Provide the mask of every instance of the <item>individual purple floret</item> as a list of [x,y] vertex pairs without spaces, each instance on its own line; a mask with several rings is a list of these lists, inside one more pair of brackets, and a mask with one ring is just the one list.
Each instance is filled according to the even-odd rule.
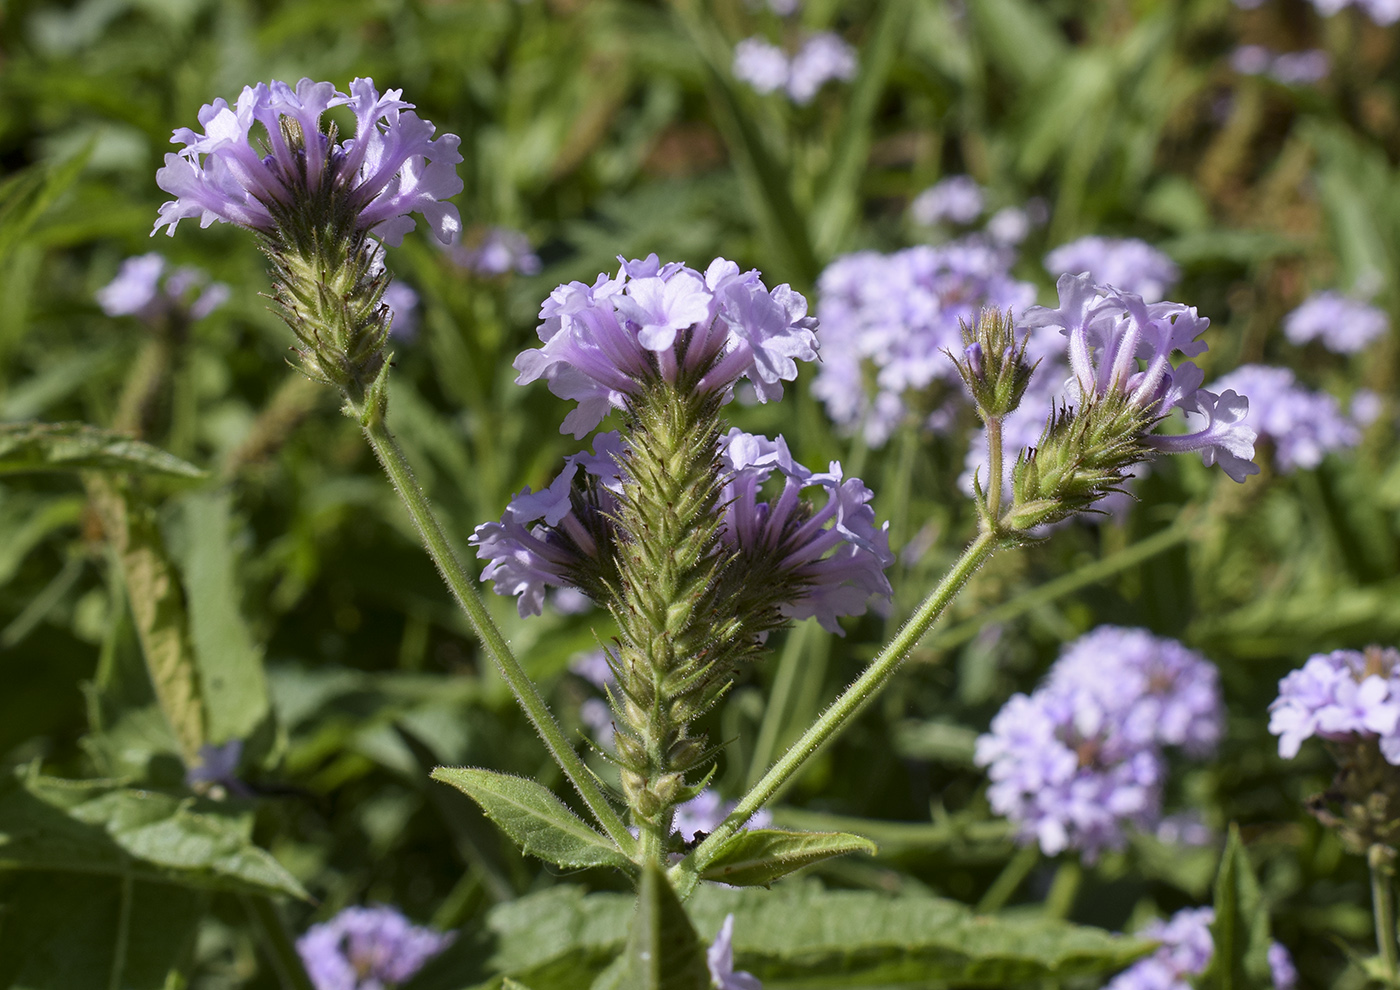
[[203,319],[228,300],[229,288],[221,283],[208,284],[208,276],[194,267],[182,267],[167,271],[167,261],[156,252],[125,259],[114,279],[96,293],[97,302],[108,316],[130,315],[152,326],[174,312],[181,312],[193,320]]
[[582,453],[566,458],[564,471],[545,489],[534,493],[528,486],[512,499],[501,521],[478,525],[469,543],[477,548],[477,558],[490,561],[481,574],[483,580],[493,581],[496,594],[518,597],[518,610],[521,617],[541,613],[546,587],[572,587],[571,573],[583,557],[597,554],[596,543],[576,514],[571,495],[574,478],[580,468],[598,480],[600,504],[591,508],[606,515],[615,505],[610,496],[621,489],[620,467],[624,451],[619,433],[607,432],[594,437],[594,454]]
[[1088,274],[1094,282],[1140,296],[1147,302],[1154,303],[1163,299],[1180,278],[1179,269],[1171,259],[1147,243],[1138,239],[1087,236],[1056,248],[1046,255],[1043,266],[1054,276]]
[[736,44],[732,72],[736,79],[747,84],[760,94],[769,94],[785,88],[790,77],[790,61],[785,52],[777,46],[759,37],[750,37]]
[[758,979],[748,972],[734,970],[732,939],[733,935],[734,914],[727,915],[713,943],[707,951],[707,964],[715,990],[762,990],[762,984]]
[[447,248],[449,255],[456,264],[480,276],[495,277],[514,273],[526,276],[540,274],[542,264],[524,233],[506,227],[494,226],[487,229],[475,246],[467,246],[458,235],[454,236]]
[[1354,353],[1362,350],[1389,330],[1389,318],[1384,311],[1365,302],[1331,291],[1323,291],[1311,296],[1285,318],[1283,325],[1285,335],[1290,342],[1299,345],[1319,339],[1326,348],[1337,353]]
[[944,179],[919,194],[910,205],[910,214],[917,223],[929,226],[944,222],[959,224],[970,224],[980,216],[984,208],[984,196],[981,188],[974,179],[966,175],[955,175]]
[[[1152,955],[1138,961],[1111,981],[1104,990],[1191,990],[1194,978],[1204,972],[1213,957],[1215,949],[1210,926],[1214,921],[1214,911],[1210,907],[1182,909],[1166,921],[1154,920],[1138,932],[1139,936],[1163,943]],[[1267,954],[1275,990],[1293,990],[1298,975],[1288,952],[1279,942],[1273,942]]]
[[1279,737],[1279,755],[1289,760],[1296,756],[1303,741],[1314,736],[1337,743],[1359,738],[1378,738],[1381,752],[1388,763],[1400,766],[1400,665],[1400,651],[1373,647],[1365,651],[1343,650],[1311,656],[1301,668],[1286,675],[1279,683],[1279,696],[1270,706],[1269,731]]
[[960,353],[963,349],[961,322],[972,324],[984,307],[1010,312],[1017,320],[1035,300],[1034,285],[1014,279],[1009,270],[1015,255],[984,240],[970,238],[936,246],[919,246],[888,255],[865,251],[837,258],[820,276],[818,311],[822,329],[822,361],[813,384],[813,393],[824,402],[829,418],[852,432],[861,432],[869,445],[880,447],[908,416],[910,407],[926,404],[905,399],[941,383],[948,388],[947,404],[938,408],[926,425],[941,430],[950,419],[948,412],[965,402],[958,372],[946,352]]
[[[401,98],[402,90],[388,90],[381,96],[369,78],[354,79],[348,96],[329,83],[303,79],[294,88],[280,81],[246,87],[233,107],[221,98],[202,108],[197,116],[204,133],[178,128],[171,141],[186,147],[168,155],[157,175],[157,185],[177,198],[163,205],[153,233],[166,226],[171,236],[180,220],[198,217],[202,227],[223,220],[271,235],[312,205],[322,190],[331,190],[332,211],[349,211],[356,229],[367,230],[387,245],[397,245],[416,224],[409,214],[420,213],[444,243],[461,227],[456,207],[444,201],[464,188],[455,166],[462,161],[458,136],[446,134],[434,139],[434,125],[418,117]],[[354,136],[333,145],[321,122],[327,110],[347,105],[355,118]],[[252,136],[254,124],[261,126],[262,138]]]
[[538,333],[545,346],[521,353],[515,362],[520,385],[544,378],[554,395],[579,402],[560,429],[581,437],[596,427],[612,408],[622,409],[654,381],[688,381],[701,392],[729,394],[739,378],[748,378],[762,402],[781,397],[783,382],[797,377],[797,361],[816,360],[815,320],[807,316],[807,300],[784,283],[769,292],[756,270],[741,272],[735,263],[716,258],[703,274],[676,262],[662,266],[654,254],[642,261],[624,261],[616,276],[600,275],[592,287],[578,281],[557,287],[541,308]]
[[1176,746],[1195,757],[1212,754],[1224,732],[1224,714],[1217,668],[1198,653],[1169,638],[1157,637],[1144,630],[1107,625],[1098,627],[1066,646],[1050,672],[1048,685],[1085,691],[1098,698],[1105,710],[1115,713],[1126,741],[1135,746]]
[[390,336],[402,340],[409,341],[416,338],[419,326],[418,315],[419,297],[416,291],[402,281],[394,280],[386,287],[381,301],[390,310]]
[[992,721],[991,732],[978,738],[975,761],[989,770],[988,800],[993,810],[1016,824],[1021,841],[1038,843],[1043,852],[1052,856],[1072,847],[1092,858],[1104,850],[1123,847],[1128,825],[1149,830],[1160,815],[1161,787],[1165,772],[1162,757],[1155,749],[1135,747],[1125,736],[1119,718],[1088,691],[1043,687],[1031,695],[1015,694]]
[[370,908],[348,907],[327,922],[312,926],[297,942],[297,949],[315,990],[383,990],[407,982],[430,960],[450,945],[456,935],[414,925],[394,907],[379,906]]
[[[672,829],[687,843],[692,843],[714,831],[719,825],[736,807],[737,802],[724,800],[714,788],[705,788],[695,797],[676,806]],[[772,815],[765,809],[760,809],[742,827],[746,829],[765,828],[772,824]]]
[[804,105],[810,102],[827,82],[851,80],[859,68],[854,48],[833,32],[820,32],[809,37],[791,60],[786,86],[789,97],[797,104]]
[[[731,549],[801,589],[780,611],[791,620],[815,617],[825,630],[844,636],[837,617],[863,614],[873,597],[888,600],[893,590],[884,572],[895,560],[889,548],[888,523],[877,527],[869,489],[857,478],[843,479],[840,463],[831,461],[828,472],[818,475],[794,461],[782,436],[773,440],[732,429],[723,442],[722,459],[729,476],[719,498],[725,510],[721,539]],[[802,492],[809,488],[825,489],[827,504],[810,511],[803,505]],[[769,501],[761,501],[760,489],[775,473],[782,479],[782,490]]]
[[1360,438],[1360,429],[1343,411],[1335,398],[1323,392],[1314,392],[1299,385],[1290,369],[1255,365],[1245,365],[1227,374],[1212,385],[1214,391],[1239,393],[1248,400],[1248,424],[1259,436],[1273,443],[1275,465],[1282,474],[1317,467],[1327,453],[1356,446]]
[[1173,367],[1170,356],[1178,351],[1189,357],[1204,353],[1207,344],[1197,339],[1210,324],[1194,308],[1171,302],[1147,303],[1141,296],[1095,282],[1090,275],[1062,275],[1057,282],[1060,308],[1031,307],[1023,323],[1028,328],[1055,327],[1067,336],[1069,364],[1077,385],[1081,406],[1113,395],[1159,417],[1178,407],[1185,415],[1190,432],[1184,435],[1151,435],[1143,438],[1149,446],[1164,453],[1200,452],[1207,467],[1217,462],[1237,482],[1260,469],[1252,463],[1256,433],[1244,422],[1249,406],[1247,399],[1228,389],[1216,393],[1200,388],[1204,374],[1189,361]]

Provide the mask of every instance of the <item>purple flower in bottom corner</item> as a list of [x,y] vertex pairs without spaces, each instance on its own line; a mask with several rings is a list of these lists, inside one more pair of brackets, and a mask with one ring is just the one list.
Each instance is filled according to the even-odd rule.
[[352,907],[343,910],[327,922],[312,926],[295,944],[315,990],[380,990],[406,982],[428,962],[451,944],[456,935],[414,925],[396,909],[385,905],[367,908]]
[[735,972],[733,958],[733,934],[734,916],[731,912],[726,918],[712,944],[707,951],[707,964],[715,990],[762,990],[762,983],[751,974],[743,971]]
[[[1138,961],[1111,981],[1104,990],[1191,990],[1193,978],[1204,972],[1213,957],[1214,947],[1210,926],[1215,920],[1212,907],[1182,909],[1166,921],[1154,920],[1137,933],[1142,937],[1161,942],[1160,947],[1151,955]],[[1278,990],[1292,990],[1296,983],[1297,973],[1287,948],[1274,941],[1267,952],[1273,986]]]

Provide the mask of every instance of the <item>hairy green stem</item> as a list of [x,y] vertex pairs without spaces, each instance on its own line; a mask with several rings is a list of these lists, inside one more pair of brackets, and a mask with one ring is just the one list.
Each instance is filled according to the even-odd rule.
[[[486,609],[470,576],[451,546],[427,498],[413,474],[405,454],[380,415],[361,416],[365,436],[404,503],[430,555],[481,642],[552,755],[606,833],[630,857],[636,845],[624,822],[611,806],[598,783],[578,755]],[[361,408],[352,400],[352,407],[358,414]]]
[[1387,984],[1394,987],[1400,979],[1400,953],[1397,949],[1397,932],[1393,886],[1395,851],[1378,843],[1371,846],[1368,853],[1374,921],[1378,950]]
[[983,524],[984,528],[995,529],[1002,512],[1001,501],[1001,494],[1003,482],[1003,455],[1002,416],[987,416],[984,421],[988,454],[989,473]]
[[966,549],[950,571],[860,677],[849,686],[744,796],[730,815],[690,854],[673,868],[673,877],[683,894],[692,889],[699,875],[724,843],[789,781],[794,777],[821,748],[851,722],[886,683],[894,672],[946,609],[972,575],[991,555],[1005,539],[1001,534],[983,531]]

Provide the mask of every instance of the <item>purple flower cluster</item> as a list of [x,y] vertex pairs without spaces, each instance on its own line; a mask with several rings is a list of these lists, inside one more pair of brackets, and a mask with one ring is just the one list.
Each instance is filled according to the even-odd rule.
[[1378,738],[1381,752],[1388,763],[1400,766],[1400,675],[1400,650],[1372,648],[1365,651],[1343,650],[1311,656],[1301,668],[1290,673],[1279,682],[1279,696],[1270,706],[1269,732],[1279,736],[1279,755],[1290,760],[1295,757],[1303,741],[1313,736],[1340,743],[1357,737]]
[[[1142,937],[1162,942],[1157,950],[1118,975],[1104,990],[1192,990],[1192,978],[1204,973],[1214,954],[1213,938],[1209,926],[1215,921],[1213,908],[1183,908],[1166,921],[1154,920],[1137,933]],[[1293,990],[1297,982],[1297,973],[1287,949],[1281,943],[1273,942],[1268,950],[1268,960],[1275,990]]]
[[487,229],[474,246],[468,246],[455,234],[447,247],[448,254],[457,265],[482,277],[496,277],[514,273],[522,275],[537,275],[542,269],[542,264],[524,233],[506,227],[494,226]]
[[1172,302],[1147,303],[1140,295],[1095,282],[1091,276],[1064,274],[1058,279],[1059,308],[1035,307],[1027,311],[1024,323],[1028,328],[1055,327],[1067,336],[1069,362],[1082,406],[1116,393],[1132,406],[1160,417],[1177,408],[1185,414],[1190,434],[1169,436],[1155,435],[1144,438],[1153,449],[1168,453],[1199,451],[1208,466],[1217,462],[1237,482],[1260,470],[1252,462],[1256,433],[1244,423],[1249,401],[1229,389],[1218,393],[1202,389],[1203,372],[1189,361],[1173,367],[1170,355],[1178,351],[1190,357],[1204,353],[1207,344],[1196,339],[1209,327],[1209,320],[1198,315],[1195,308]]
[[618,432],[605,432],[594,437],[594,454],[583,452],[566,458],[564,471],[545,489],[534,493],[528,486],[510,502],[501,521],[478,525],[469,543],[477,547],[478,558],[490,561],[482,573],[482,580],[493,581],[496,594],[518,597],[517,609],[522,617],[541,613],[546,587],[572,587],[571,570],[582,554],[591,557],[599,552],[594,540],[579,518],[572,499],[573,480],[580,469],[598,480],[599,505],[591,508],[606,514],[615,508],[614,493],[621,491],[621,464],[625,452]]
[[735,972],[734,967],[732,941],[733,937],[734,914],[727,915],[714,941],[707,951],[707,964],[715,990],[762,990],[762,983],[751,974],[743,971]]
[[347,908],[325,923],[314,925],[297,941],[297,950],[316,990],[380,990],[403,983],[410,979],[431,959],[450,945],[455,935],[411,924],[405,916],[392,907],[381,906],[368,908]]
[[1384,311],[1365,302],[1329,290],[1311,296],[1285,318],[1283,326],[1285,335],[1290,342],[1299,345],[1318,339],[1328,349],[1337,353],[1354,353],[1360,351],[1389,330],[1389,318]]
[[1125,825],[1151,831],[1160,822],[1165,746],[1176,746],[1199,756],[1214,748],[1224,728],[1217,672],[1208,661],[1172,640],[1154,637],[1142,630],[1104,626],[1068,645],[1043,685],[1030,695],[1015,694],[993,720],[990,733],[977,739],[976,759],[992,780],[987,794],[992,808],[1018,826],[1023,842],[1036,842],[1050,856],[1072,847],[1090,856],[1125,844]]
[[800,105],[808,104],[828,81],[853,79],[858,68],[855,50],[836,33],[820,32],[809,37],[795,55],[789,57],[783,49],[759,37],[747,38],[736,45],[732,71],[735,77],[763,95],[784,90],[792,101]]
[[734,262],[716,258],[703,274],[676,262],[662,266],[654,254],[641,261],[624,261],[616,276],[601,274],[592,286],[577,281],[557,287],[543,305],[538,333],[545,346],[520,353],[515,363],[518,385],[544,378],[554,395],[579,402],[560,429],[580,438],[597,426],[612,408],[622,409],[652,381],[678,382],[682,377],[696,379],[692,386],[704,392],[728,393],[740,377],[750,380],[761,402],[781,397],[783,382],[797,377],[796,361],[816,360],[815,320],[807,316],[807,300],[784,283],[769,292],[755,269],[742,273]]
[[[698,836],[711,834],[736,807],[737,802],[724,800],[714,788],[705,788],[695,797],[676,806],[671,830],[688,843],[695,842]],[[746,829],[766,828],[772,824],[771,812],[761,808],[742,827]]]
[[1225,375],[1211,386],[1215,391],[1239,393],[1248,400],[1248,422],[1258,435],[1274,444],[1274,463],[1281,473],[1317,467],[1327,453],[1355,446],[1360,438],[1360,430],[1356,422],[1346,415],[1335,398],[1328,394],[1309,390],[1298,384],[1292,370],[1262,365],[1245,365]]
[[1137,239],[1087,236],[1058,247],[1048,253],[1044,260],[1044,267],[1053,276],[1087,274],[1097,283],[1140,296],[1149,303],[1159,302],[1173,288],[1180,276],[1179,269],[1172,260],[1146,242]]
[[108,316],[130,315],[147,324],[155,324],[173,312],[180,311],[193,320],[203,319],[228,300],[229,288],[221,283],[209,284],[207,276],[199,269],[186,266],[170,270],[164,257],[154,252],[125,259],[113,280],[96,293],[96,300]]
[[[354,216],[356,229],[369,231],[386,244],[397,245],[415,225],[410,213],[421,213],[440,240],[447,241],[461,226],[457,208],[443,201],[464,188],[455,166],[462,161],[458,136],[446,134],[434,139],[435,126],[414,114],[399,89],[378,93],[370,78],[356,78],[347,96],[330,83],[303,79],[293,88],[279,81],[244,88],[234,107],[221,98],[199,110],[202,134],[186,127],[175,130],[172,142],[186,146],[180,152],[168,154],[156,177],[159,187],[177,198],[162,205],[154,231],[168,226],[171,236],[180,220],[198,217],[202,227],[221,220],[271,234],[308,204],[329,201]],[[348,105],[355,118],[354,136],[334,145],[321,124],[328,109]],[[258,150],[251,135],[255,123],[263,128],[264,151]]]
[[1230,56],[1231,69],[1243,75],[1267,75],[1285,85],[1308,85],[1318,83],[1327,77],[1331,68],[1331,59],[1325,51],[1314,49],[1277,54],[1261,45],[1244,45],[1235,49]]
[[[956,387],[954,402],[963,402],[956,368],[944,351],[962,352],[961,322],[972,323],[983,307],[1012,311],[1016,319],[1035,301],[1035,286],[1015,279],[1009,271],[1015,255],[980,238],[968,238],[937,246],[918,246],[888,255],[865,251],[840,257],[822,273],[818,285],[823,357],[812,391],[825,405],[830,419],[849,430],[861,432],[870,446],[881,446],[910,412],[905,396],[940,382]],[[950,410],[944,407],[935,412],[927,425],[934,429],[946,428]]]
[[[816,618],[825,630],[844,636],[837,617],[863,614],[872,598],[888,599],[893,592],[885,571],[895,560],[889,548],[888,523],[877,527],[869,489],[857,478],[844,479],[839,462],[831,462],[827,473],[814,473],[793,459],[782,436],[773,440],[734,429],[723,439],[722,459],[729,476],[719,498],[726,510],[720,540],[739,555],[763,562],[801,589],[782,608],[782,614],[790,619]],[[810,512],[805,508],[801,493],[809,487],[826,490],[827,504]],[[760,488],[776,473],[782,480],[782,491],[770,501],[760,501]]]
[[984,207],[984,197],[981,187],[968,175],[955,175],[942,180],[918,195],[910,205],[910,214],[917,223],[927,226],[945,222],[960,224],[971,224],[982,214]]

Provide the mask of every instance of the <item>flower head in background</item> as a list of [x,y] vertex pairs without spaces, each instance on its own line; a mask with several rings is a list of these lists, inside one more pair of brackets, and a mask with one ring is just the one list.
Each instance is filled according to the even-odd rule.
[[1400,674],[1400,650],[1373,648],[1366,651],[1340,650],[1311,656],[1303,666],[1280,680],[1278,697],[1270,706],[1269,731],[1279,737],[1279,755],[1289,760],[1296,756],[1304,740],[1316,736],[1332,742],[1346,742],[1359,737],[1376,739],[1386,760],[1393,765],[1400,765]]
[[957,224],[971,224],[982,214],[985,204],[983,191],[974,179],[966,175],[955,175],[944,179],[919,194],[910,205],[910,214],[917,223],[928,226],[946,222]]
[[407,982],[430,960],[450,945],[456,936],[414,925],[394,907],[380,906],[367,908],[349,907],[327,922],[312,926],[297,942],[297,951],[316,990],[380,990]]
[[[1213,908],[1184,908],[1165,921],[1155,919],[1137,933],[1141,937],[1162,943],[1153,954],[1135,963],[1111,981],[1104,990],[1191,990],[1194,978],[1204,973],[1214,954],[1214,944],[1210,926],[1215,921]],[[1297,973],[1287,949],[1281,943],[1273,942],[1267,952],[1274,990],[1292,990],[1296,985]]]
[[736,44],[732,71],[736,79],[747,84],[757,92],[766,95],[782,89],[786,86],[790,71],[789,57],[781,48],[759,37],[750,37]]
[[1212,750],[1223,732],[1223,709],[1215,667],[1173,640],[1154,637],[1144,631],[1104,626],[1066,646],[1041,687],[1030,695],[1013,695],[977,742],[976,763],[988,768],[990,805],[1016,825],[1023,842],[1036,842],[1047,855],[1075,848],[1090,857],[1125,844],[1127,827],[1153,831],[1161,823],[1161,793],[1165,775],[1164,747],[1175,746],[1199,756]]
[[384,290],[381,301],[390,311],[390,337],[408,341],[413,340],[417,335],[419,327],[418,310],[420,300],[417,292],[402,281],[393,281]]
[[1285,85],[1311,85],[1323,81],[1331,72],[1331,58],[1325,51],[1314,49],[1280,54],[1273,59],[1268,71],[1270,76],[1276,81]]
[[750,973],[734,970],[733,951],[733,936],[734,916],[731,912],[726,918],[712,944],[707,951],[707,965],[715,990],[762,990],[762,983]]
[[155,252],[125,259],[113,280],[96,293],[96,300],[108,316],[130,315],[153,326],[172,314],[180,314],[191,320],[199,320],[210,314],[228,299],[229,288],[221,283],[209,283],[206,274],[192,267],[169,268],[165,258]]
[[[688,845],[713,832],[734,809],[738,802],[724,800],[715,789],[707,787],[693,798],[676,806],[672,829]],[[772,814],[765,809],[760,809],[741,827],[745,829],[766,828],[772,823]]]
[[497,277],[514,273],[527,276],[539,274],[542,269],[541,262],[524,233],[506,227],[494,226],[487,229],[475,246],[469,246],[455,235],[447,247],[451,259],[459,266],[483,277]]
[[1058,247],[1048,253],[1044,260],[1044,267],[1052,276],[1088,274],[1094,282],[1140,296],[1148,303],[1159,302],[1174,286],[1181,276],[1178,267],[1170,258],[1146,242],[1132,238],[1113,238],[1097,236],[1086,236]]
[[199,750],[199,762],[185,769],[185,785],[203,793],[216,786],[223,788],[226,792],[239,797],[249,797],[254,792],[237,776],[244,749],[244,740],[234,738],[219,746],[205,743]]
[[[420,213],[440,240],[447,241],[461,226],[456,207],[444,201],[464,188],[455,168],[462,159],[455,134],[434,138],[435,126],[417,116],[396,89],[380,94],[369,78],[356,78],[347,96],[329,83],[303,79],[294,88],[280,81],[245,87],[234,106],[219,98],[198,112],[203,134],[185,127],[176,130],[171,142],[185,146],[180,152],[167,154],[156,179],[160,187],[177,198],[163,205],[153,232],[166,226],[171,236],[181,219],[199,218],[202,227],[217,221],[233,223],[295,243],[307,238],[307,227],[334,226],[369,232],[388,245],[397,245],[416,224],[409,214]],[[323,118],[330,109],[347,105],[355,119],[354,135],[336,144],[334,128],[324,129]]]
[[1229,390],[1244,396],[1249,402],[1247,423],[1259,436],[1273,443],[1275,465],[1282,474],[1317,467],[1327,453],[1352,447],[1360,441],[1360,430],[1356,422],[1346,415],[1335,398],[1323,392],[1314,392],[1299,385],[1290,369],[1256,365],[1245,365],[1227,374],[1212,385],[1212,389],[1223,394]]
[[1390,323],[1388,315],[1382,310],[1363,301],[1347,297],[1337,292],[1323,291],[1311,296],[1285,318],[1283,325],[1285,335],[1290,342],[1299,345],[1318,339],[1328,349],[1337,353],[1354,353],[1362,350],[1389,330]]
[[745,39],[736,45],[732,70],[735,79],[747,84],[757,92],[764,95],[783,90],[796,105],[809,104],[827,82],[851,80],[856,75],[858,64],[855,49],[834,32],[820,32],[807,38],[795,54],[789,57],[783,49],[759,37]]
[[807,301],[784,283],[769,292],[755,269],[742,273],[734,262],[716,258],[703,274],[676,262],[662,266],[654,254],[642,261],[624,261],[616,276],[601,274],[592,286],[577,281],[557,287],[543,305],[538,333],[545,346],[521,353],[515,363],[518,385],[545,378],[555,396],[579,402],[560,428],[580,438],[596,427],[611,409],[624,409],[653,382],[680,383],[701,392],[728,395],[740,378],[748,378],[762,402],[782,396],[782,382],[796,379],[798,361],[816,360],[815,320],[807,316]]

